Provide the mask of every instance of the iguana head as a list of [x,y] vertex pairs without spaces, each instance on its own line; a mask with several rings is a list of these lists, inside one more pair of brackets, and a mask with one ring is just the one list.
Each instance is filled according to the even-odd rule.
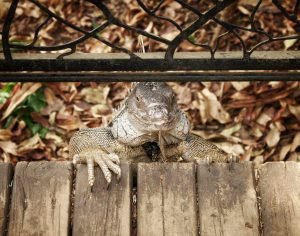
[[128,98],[127,103],[128,112],[133,120],[153,131],[166,130],[172,129],[176,124],[179,115],[178,108],[175,95],[173,91],[166,83],[162,82],[139,82],[134,88]]

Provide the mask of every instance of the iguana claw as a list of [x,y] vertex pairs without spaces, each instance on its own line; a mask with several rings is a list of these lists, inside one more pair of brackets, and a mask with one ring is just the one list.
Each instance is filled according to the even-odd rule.
[[101,169],[103,173],[108,185],[111,183],[111,172],[112,172],[117,175],[117,179],[119,180],[121,176],[121,169],[119,166],[120,160],[119,162],[119,157],[115,154],[114,153],[108,154],[99,149],[100,150],[88,151],[82,152],[73,156],[73,162],[74,164],[79,163],[87,163],[88,177],[88,181],[90,186],[94,185],[95,178],[94,173],[94,163],[97,163]]

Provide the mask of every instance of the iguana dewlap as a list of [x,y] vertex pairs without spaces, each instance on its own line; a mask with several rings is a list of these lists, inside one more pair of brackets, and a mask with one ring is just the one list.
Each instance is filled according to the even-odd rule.
[[216,162],[226,162],[231,161],[231,156],[227,154],[210,142],[198,136],[189,133],[190,125],[186,116],[178,107],[175,95],[171,88],[166,83],[160,82],[139,82],[133,89],[125,101],[114,115],[112,121],[108,127],[100,128],[89,128],[80,130],[74,134],[70,141],[70,154],[73,158],[75,163],[79,161],[88,163],[88,180],[91,187],[94,183],[94,163],[99,165],[108,183],[111,183],[111,171],[120,177],[121,171],[119,164],[120,159],[134,162],[142,160],[146,153],[142,145],[147,142],[156,142],[161,150],[161,159],[167,161],[181,158],[185,161],[203,160],[203,159]]

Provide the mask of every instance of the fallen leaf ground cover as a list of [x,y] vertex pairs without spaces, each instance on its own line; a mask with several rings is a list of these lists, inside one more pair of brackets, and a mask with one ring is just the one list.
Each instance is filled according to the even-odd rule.
[[[281,82],[203,82],[169,83],[176,93],[179,105],[187,114],[191,122],[193,132],[215,143],[226,151],[239,156],[241,160],[252,160],[259,164],[267,161],[298,160],[300,156],[300,82]],[[111,119],[112,110],[117,107],[127,94],[130,83],[4,83],[0,82],[0,160],[14,163],[24,160],[68,160],[68,140],[78,128],[105,126]],[[171,24],[162,24],[156,19],[149,17],[137,4],[134,0],[114,0],[106,2],[115,15],[125,22],[171,40],[178,33]],[[45,1],[40,1],[65,19],[87,30],[91,30],[103,21],[102,13],[85,1]],[[13,26],[10,40],[17,43],[30,43],[34,36],[34,30],[46,17],[28,1],[23,1],[17,10],[16,22]],[[145,38],[142,38],[131,32],[112,26],[100,34],[103,38],[135,52],[146,51],[164,51],[166,46]],[[257,23],[273,35],[285,35],[294,34],[299,31],[298,26],[282,17],[270,1],[265,1],[257,15]],[[81,35],[55,21],[49,21],[40,33],[38,45],[58,45],[69,41]],[[252,10],[257,1],[244,1],[240,0],[221,16],[232,22],[246,26]],[[175,2],[166,0],[158,13],[175,20],[183,27],[189,24],[195,19],[195,15],[188,13]],[[212,46],[216,44],[217,37],[226,30],[211,22],[189,38],[196,43],[208,43]],[[115,52],[116,50],[94,39],[89,39],[77,47],[78,52]],[[299,42],[295,40],[286,40],[264,45],[259,49],[266,50],[299,50]],[[237,38],[228,35],[218,42],[218,49],[222,51],[233,50],[240,50],[241,46]],[[241,32],[241,36],[249,48],[264,39],[263,35],[251,32]],[[206,48],[196,47],[185,41],[178,50],[185,51],[202,51]],[[0,15],[2,22],[9,2],[0,0]],[[203,10],[211,5],[210,0],[201,3]],[[198,5],[198,1],[190,0],[190,4]],[[292,1],[287,1],[286,7],[292,6]],[[155,1],[146,1],[150,5],[155,5]]]
[[[187,113],[192,125],[192,131],[212,141],[225,150],[239,156],[243,160],[253,160],[259,163],[267,161],[294,160],[299,159],[300,131],[300,96],[299,81],[294,82],[256,82],[252,83],[246,82],[200,83],[191,82],[183,83],[169,83],[175,91],[180,107]],[[89,127],[105,126],[111,119],[112,110],[117,107],[127,93],[130,83],[29,83],[5,84],[1,83],[0,91],[7,90],[7,86],[13,87],[9,96],[5,102],[0,105],[1,122],[0,139],[1,160],[15,162],[22,160],[68,160],[68,141],[72,134],[80,128]]]

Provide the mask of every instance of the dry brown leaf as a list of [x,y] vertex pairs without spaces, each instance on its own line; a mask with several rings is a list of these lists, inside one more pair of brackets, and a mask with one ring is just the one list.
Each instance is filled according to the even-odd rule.
[[246,91],[239,91],[237,92],[232,95],[231,96],[232,99],[235,100],[240,100],[245,102],[246,103],[250,103],[255,101],[256,100],[255,96],[254,96],[250,94]]
[[270,130],[265,138],[265,140],[268,146],[271,147],[275,147],[278,143],[280,139],[280,132],[276,126],[272,124],[271,126],[271,130]]
[[254,168],[259,168],[261,165],[262,164],[264,163],[264,156],[263,155],[259,155],[258,157],[257,155],[253,161],[254,165]]
[[46,139],[50,140],[54,140],[54,143],[57,145],[63,143],[63,139],[55,133],[53,132],[48,132],[45,137]]
[[177,89],[177,94],[178,94],[177,98],[178,100],[178,104],[182,104],[187,106],[191,104],[192,98],[192,94],[190,88],[186,86],[182,87],[183,86],[178,86]]
[[172,40],[178,35],[178,32],[176,31],[171,31],[173,32],[168,32],[161,34],[161,37],[171,41]]
[[217,138],[223,138],[225,137],[227,141],[234,143],[242,143],[242,140],[238,137],[233,136],[227,137],[224,136],[217,132],[210,132],[195,130],[191,130],[191,134],[192,133],[201,137],[207,140],[211,140]]
[[61,157],[65,160],[68,160],[69,158],[69,151],[67,147],[62,147],[64,148],[59,148],[57,152],[57,155]]
[[245,151],[243,155],[241,156],[240,160],[243,161],[250,161],[251,159],[252,150],[252,146],[249,146],[245,148]]
[[216,96],[206,88],[204,88],[200,93],[199,91],[198,95],[200,106],[200,112],[203,123],[205,123],[213,118],[223,124],[228,122],[230,121],[230,117],[229,113],[225,111],[220,102],[218,101]]
[[[239,0],[238,3],[240,5],[247,5],[256,6],[256,5],[258,2],[258,0]],[[270,1],[268,0],[264,0],[264,2]]]
[[251,15],[251,12],[246,8],[242,6],[238,6],[238,10],[243,14],[249,16]]
[[271,118],[270,116],[267,112],[263,112],[256,120],[257,123],[263,126],[265,126],[268,122],[272,120],[272,116]]
[[31,115],[32,121],[36,122],[40,124],[44,127],[47,128],[49,128],[50,124],[49,126],[49,121],[38,112],[32,112]]
[[34,93],[35,92],[42,86],[41,83],[24,83],[20,89],[15,92],[9,100],[8,99],[9,104],[7,108],[3,113],[1,120],[3,120],[9,116],[19,104],[23,102],[26,97]]
[[128,25],[136,25],[137,22],[141,20],[146,16],[147,16],[147,13],[142,11],[139,12],[135,14],[134,15],[128,23]]
[[7,129],[0,129],[0,140],[5,141],[6,141],[10,139],[11,139],[12,135],[13,135],[11,131]]
[[85,127],[84,126],[81,121],[79,117],[77,117],[70,115],[65,115],[59,114],[56,116],[57,126],[61,128],[69,131],[81,128]]
[[294,152],[290,154],[287,160],[288,161],[295,161],[299,162],[300,160],[300,154],[296,152]]
[[17,147],[16,143],[15,143],[11,141],[0,141],[0,149],[2,149],[5,153],[9,153],[13,155],[17,155],[16,156],[18,155],[17,149]]
[[300,145],[300,132],[297,132],[297,133],[294,138],[291,146],[291,152],[294,152]]
[[279,159],[280,161],[284,161],[285,159],[285,158],[290,151],[291,149],[291,144],[286,144],[288,145],[283,145],[285,146],[281,147],[279,154]]
[[44,149],[45,147],[45,145],[40,138],[38,134],[35,134],[34,136],[21,142],[18,147],[17,150],[20,155],[23,155],[32,151],[32,150],[39,149]]
[[103,87],[98,86],[97,88],[85,87],[87,88],[82,89],[80,93],[84,98],[85,101],[94,104],[105,104],[106,102],[107,97],[110,90],[109,86]]
[[89,110],[92,106],[92,105],[84,101],[78,100],[80,101],[75,101],[74,108],[75,111],[80,111],[80,112]]
[[255,125],[252,127],[251,134],[257,138],[259,138],[263,136],[265,134],[263,133],[264,127],[262,127],[258,125]]
[[246,88],[250,85],[250,82],[231,82],[232,86],[238,91],[240,91]]
[[63,109],[64,105],[63,101],[59,99],[57,99],[55,103],[51,104],[47,104],[49,105],[47,106],[40,111],[42,115],[46,116],[51,114],[52,113],[60,110]]
[[91,112],[93,116],[93,117],[98,118],[96,117],[101,117],[106,116],[110,114],[111,110],[107,104],[97,104],[99,105],[95,105],[91,108]]
[[228,137],[230,136],[241,129],[241,124],[239,123],[234,125],[233,126],[223,130],[221,133],[223,136]]
[[49,159],[50,154],[46,151],[37,149],[38,150],[34,150],[28,154],[26,155],[29,156],[30,154],[30,158],[34,160],[38,160],[45,159],[49,160],[50,158]]
[[245,152],[245,150],[244,150],[242,145],[238,144],[233,144],[229,142],[219,142],[214,144],[216,144],[216,145],[227,153],[229,154],[233,154],[235,156],[239,156],[244,154]]
[[277,158],[278,160],[277,156],[278,156],[276,151],[277,149],[275,148],[271,148],[273,149],[266,151],[268,152],[264,152],[264,161],[268,161],[270,157],[270,159],[271,161],[271,158],[275,158],[275,159]]
[[289,111],[296,117],[299,122],[300,120],[300,105],[295,106],[291,105],[288,105]]
[[3,1],[5,0],[0,0],[0,20],[6,16],[8,9],[10,5],[10,3],[6,2]]
[[293,46],[298,40],[297,38],[295,39],[291,39],[285,40],[283,41],[284,45],[284,50],[287,50]]
[[48,107],[43,108],[41,112],[42,115],[49,115],[53,112],[61,110],[64,105],[63,101],[57,97],[55,95],[52,89],[48,88],[45,88],[44,92],[45,96],[45,99],[48,105],[46,106]]

